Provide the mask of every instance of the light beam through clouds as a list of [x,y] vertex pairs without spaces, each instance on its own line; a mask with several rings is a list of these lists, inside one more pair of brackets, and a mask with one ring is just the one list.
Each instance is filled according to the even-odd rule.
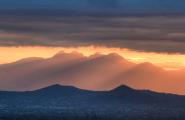
[[0,47],[0,57],[1,58],[0,61],[1,64],[13,62],[17,61],[17,60],[29,57],[38,57],[47,58],[51,57],[58,52],[63,51],[69,53],[73,51],[76,51],[81,53],[85,55],[85,56],[89,56],[94,54],[97,53],[105,54],[106,55],[110,53],[116,53],[128,60],[136,63],[149,62],[166,69],[183,69],[185,66],[185,55],[181,54],[166,54],[162,53],[146,52],[140,52],[122,48],[112,48],[96,46],[78,47],[42,47],[36,46],[38,47],[33,47],[29,46],[31,47]]

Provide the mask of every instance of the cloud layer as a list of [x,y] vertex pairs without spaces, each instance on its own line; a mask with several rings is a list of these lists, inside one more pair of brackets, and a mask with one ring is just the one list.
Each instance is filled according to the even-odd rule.
[[185,27],[184,29],[185,21],[185,17],[183,16],[134,16],[106,17],[63,17],[59,16],[51,17],[35,17],[31,16],[25,17],[18,16],[14,18],[9,16],[10,17],[1,17],[0,22],[0,45],[3,46],[64,46],[89,46],[89,45],[113,47],[127,48],[140,51],[158,52],[175,53],[185,53],[185,47],[184,49],[185,41]]

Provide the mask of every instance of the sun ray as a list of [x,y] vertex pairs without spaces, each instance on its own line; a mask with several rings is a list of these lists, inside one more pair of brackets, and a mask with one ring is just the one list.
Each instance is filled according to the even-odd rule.
[[1,64],[13,62],[23,58],[32,57],[38,57],[47,58],[51,57],[55,54],[60,51],[63,51],[68,53],[74,51],[80,52],[86,56],[89,56],[98,52],[99,53],[104,54],[108,54],[113,52],[118,54],[123,57],[131,61],[136,63],[149,62],[167,69],[180,69],[184,68],[185,64],[185,55],[181,54],[171,54],[157,53],[143,52],[126,49],[118,48],[112,48],[96,46],[78,47],[42,47],[38,46],[34,47],[30,46],[28,47],[0,47],[0,62]]

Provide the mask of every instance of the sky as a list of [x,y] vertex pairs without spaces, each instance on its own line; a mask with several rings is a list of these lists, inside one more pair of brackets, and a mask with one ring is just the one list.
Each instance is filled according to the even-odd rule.
[[[17,15],[16,17],[12,17],[12,14],[7,16],[1,16],[0,23],[0,50],[2,51],[0,54],[1,59],[0,62],[1,64],[11,62],[27,57],[37,56],[44,57],[48,57],[53,55],[64,48],[70,48],[85,47],[89,48],[91,46],[98,48],[102,47],[104,53],[108,52],[114,48],[123,50],[118,52],[113,50],[112,52],[116,52],[129,59],[138,62],[150,62],[167,69],[184,69],[185,41],[185,30],[184,26],[185,22],[185,16],[157,16],[113,16],[106,17],[100,16],[101,17],[93,16],[43,16],[45,17],[31,15],[27,16]],[[39,46],[41,48],[45,47],[50,49],[53,48],[53,52],[49,55],[32,52],[27,53],[23,52],[33,46],[38,48],[30,50],[37,51]],[[125,48],[137,54],[127,56],[127,52],[124,51]],[[19,52],[19,47],[26,49]],[[94,49],[93,51],[98,52],[100,51]],[[45,49],[45,53],[49,52]],[[25,55],[19,56],[24,53]],[[6,47],[6,50],[3,49]],[[139,57],[136,55],[140,55]]]
[[3,9],[60,9],[71,10],[86,11],[84,10],[93,11],[97,10],[99,11],[103,11],[105,12],[109,10],[117,12],[128,13],[140,12],[155,13],[160,13],[164,12],[167,13],[184,12],[184,6],[185,2],[184,1],[174,0],[129,0],[77,0],[79,1],[73,0],[1,0],[0,8]]
[[184,70],[185,68],[185,7],[184,9],[185,1],[179,0],[0,0],[0,66],[8,63],[12,63],[21,59],[32,57],[40,57],[46,59],[50,58],[60,51],[63,51],[69,53],[73,51],[79,52],[88,57],[96,53],[101,53],[105,55],[112,53],[116,53],[127,60],[136,64],[141,64],[146,62],[154,64],[156,66],[166,70]]

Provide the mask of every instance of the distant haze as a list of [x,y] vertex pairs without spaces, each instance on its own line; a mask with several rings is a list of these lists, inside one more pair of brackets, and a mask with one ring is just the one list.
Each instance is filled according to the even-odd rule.
[[95,90],[99,91],[104,90],[110,90],[121,85],[127,85],[139,89],[148,89],[160,92],[172,93],[181,94],[185,95],[185,87],[184,89],[185,82],[184,73],[185,75],[185,70],[172,70],[168,71],[154,65],[150,63],[146,63],[136,64],[128,61],[119,55],[114,53],[107,55],[96,54],[89,57],[86,57],[79,53],[75,52],[70,53],[66,53],[60,52],[51,58],[47,59],[37,58],[27,58],[13,63],[1,65],[0,68],[0,88],[4,90],[20,90],[20,91],[37,89],[54,84],[70,85],[75,86],[82,89]]

